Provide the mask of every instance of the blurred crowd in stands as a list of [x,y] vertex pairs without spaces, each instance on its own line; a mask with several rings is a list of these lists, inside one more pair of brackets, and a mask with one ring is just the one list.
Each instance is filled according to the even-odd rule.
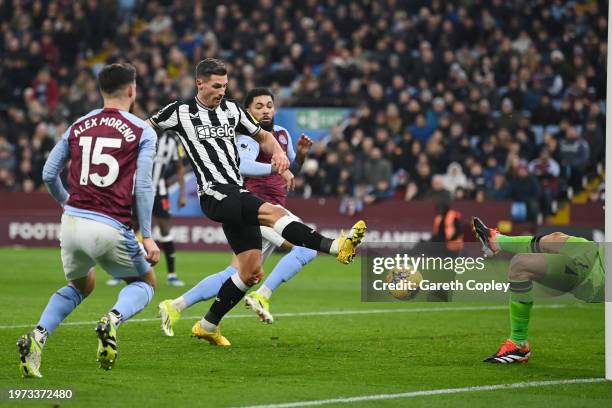
[[[374,1],[308,0],[141,1],[137,0],[29,1],[0,1],[0,191],[40,190],[42,164],[55,142],[75,118],[100,105],[95,76],[104,63],[128,60],[138,69],[139,98],[135,113],[144,118],[171,100],[193,96],[193,64],[208,56],[227,60],[230,70],[229,97],[241,100],[249,88],[268,85],[276,94],[277,106],[344,106],[354,109],[344,122],[332,128],[326,142],[317,143],[297,179],[296,196],[343,196],[346,211],[358,211],[361,206],[388,199],[487,200],[512,200],[517,217],[532,219],[555,212],[557,202],[575,196],[602,172],[604,150],[607,2],[592,0],[463,0],[459,1],[389,0]],[[590,185],[589,200],[601,200],[601,187]]]

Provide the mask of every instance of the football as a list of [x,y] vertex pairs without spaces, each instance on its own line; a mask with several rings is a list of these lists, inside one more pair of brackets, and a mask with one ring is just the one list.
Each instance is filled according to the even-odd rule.
[[400,269],[396,268],[389,271],[386,277],[386,283],[395,285],[388,286],[388,292],[394,297],[399,300],[409,300],[415,297],[420,292],[420,283],[423,278],[420,272],[411,268]]

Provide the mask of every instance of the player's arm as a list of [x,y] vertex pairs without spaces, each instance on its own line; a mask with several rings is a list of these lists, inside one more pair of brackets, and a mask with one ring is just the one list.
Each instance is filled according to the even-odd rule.
[[272,170],[281,174],[289,168],[289,161],[285,153],[278,142],[271,133],[261,128],[261,127],[250,114],[246,113],[243,109],[236,105],[239,113],[239,119],[235,130],[239,133],[250,136],[258,142],[262,151],[270,155],[271,157]]
[[240,167],[239,169],[241,174],[246,177],[253,177],[269,175],[273,173],[272,165],[269,163],[265,163],[257,162],[256,159],[259,154],[260,146],[252,137],[240,136],[237,141],[239,157],[240,157]]
[[[297,147],[297,151],[295,154],[295,161],[301,166],[304,162],[311,148],[313,143],[312,139],[303,132],[298,140]],[[291,149],[293,150],[292,144],[290,144]]]
[[64,134],[61,139],[54,147],[50,153],[44,165],[42,178],[49,192],[53,197],[57,201],[63,206],[70,196],[61,182],[60,175],[70,156],[70,152],[68,142],[69,128]]
[[153,265],[159,261],[160,253],[159,249],[151,236],[151,220],[155,191],[152,178],[153,164],[156,148],[156,141],[157,137],[155,131],[151,128],[147,127],[144,131],[140,141],[136,172],[134,192],[135,196],[137,217],[143,239],[143,245],[147,254],[146,259]]
[[289,167],[289,161],[287,156],[274,136],[269,132],[260,128],[259,132],[252,136],[259,144],[261,149],[263,151],[271,156],[271,163],[273,170],[280,174],[284,173]]
[[311,139],[306,135],[302,133],[298,139],[297,148],[297,153],[294,149],[290,136],[288,139],[288,157],[291,163],[290,169],[295,173],[299,173],[307,155],[308,154],[313,143]]

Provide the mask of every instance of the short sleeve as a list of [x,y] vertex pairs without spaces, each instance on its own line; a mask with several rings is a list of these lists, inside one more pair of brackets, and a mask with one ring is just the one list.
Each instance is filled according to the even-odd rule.
[[156,128],[164,130],[168,129],[172,129],[178,126],[179,121],[178,116],[178,112],[179,102],[175,101],[167,105],[154,115],[150,117],[150,120]]
[[252,136],[256,135],[259,131],[261,129],[259,123],[248,113],[243,110],[240,106],[236,105],[237,109],[239,113],[239,119],[236,128],[237,132],[245,135]]

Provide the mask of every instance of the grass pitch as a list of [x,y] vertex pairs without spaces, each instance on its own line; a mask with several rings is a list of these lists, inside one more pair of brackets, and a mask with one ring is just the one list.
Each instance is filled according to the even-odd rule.
[[[119,288],[104,285],[109,276],[99,269],[96,290],[49,339],[43,353],[42,380],[19,378],[15,340],[35,325],[50,295],[64,283],[58,249],[0,249],[1,270],[0,277],[0,390],[0,404],[24,406],[19,402],[7,400],[7,389],[72,388],[75,399],[61,402],[63,406],[163,407],[194,406],[213,407],[287,403],[525,382],[554,381],[604,377],[603,306],[573,303],[535,304],[530,332],[533,351],[530,363],[496,366],[483,364],[482,358],[494,352],[508,334],[508,313],[504,303],[361,303],[359,263],[344,267],[325,255],[316,259],[274,295],[270,308],[277,318],[274,325],[263,325],[240,304],[222,323],[222,331],[234,345],[228,349],[216,348],[190,337],[190,327],[209,307],[205,302],[186,311],[172,338],[164,337],[155,318],[157,302],[180,294],[184,290],[166,286],[163,261],[157,269],[158,288],[153,302],[131,321],[122,326],[118,335],[120,355],[114,370],[106,373],[97,367],[94,322],[114,304]],[[360,406],[404,406],[507,407],[546,406],[607,407],[612,399],[612,384],[603,382],[563,384],[496,390],[467,389],[454,394],[408,395],[400,398],[352,402]],[[223,269],[229,261],[229,253],[180,252],[177,257],[179,275],[189,287],[208,274]],[[346,406],[338,401],[324,406]]]

